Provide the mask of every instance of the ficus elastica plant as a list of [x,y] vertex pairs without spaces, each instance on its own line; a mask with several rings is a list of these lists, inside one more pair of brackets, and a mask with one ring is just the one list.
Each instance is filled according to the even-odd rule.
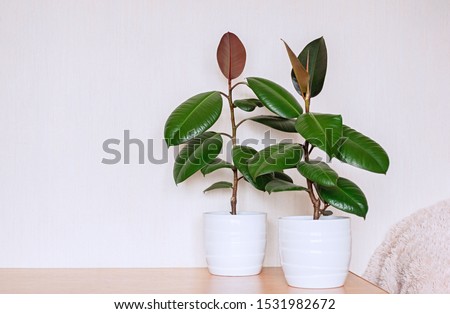
[[[290,75],[295,89],[299,94],[303,105],[287,90],[275,82],[259,77],[248,77],[244,80],[235,82],[242,74],[246,63],[246,50],[240,39],[233,33],[228,32],[221,38],[217,50],[217,63],[226,80],[226,91],[215,90],[201,93],[191,97],[178,106],[167,119],[164,130],[165,140],[168,146],[183,146],[174,162],[173,175],[176,184],[183,182],[199,171],[204,175],[225,168],[231,172],[230,180],[217,182],[206,188],[205,192],[217,189],[231,189],[230,213],[236,215],[238,188],[241,180],[246,181],[258,190],[270,193],[286,191],[304,191],[308,193],[314,210],[313,215],[314,219],[319,219],[321,215],[330,215],[329,206],[363,217],[367,215],[368,207],[365,195],[357,185],[348,179],[341,177],[330,167],[330,163],[311,158],[311,153],[316,148],[326,153],[329,161],[335,158],[345,163],[371,172],[385,174],[389,166],[389,158],[383,148],[373,140],[344,124],[341,115],[311,111],[311,99],[320,93],[324,84],[327,67],[327,51],[324,38],[319,38],[309,43],[298,56],[284,43],[292,68]],[[281,142],[258,151],[249,146],[238,145],[238,129],[246,121],[257,122],[280,131],[299,135],[299,141]],[[229,132],[212,131],[211,128],[221,116],[224,104],[229,110]],[[267,108],[272,114],[249,116],[237,122],[235,111],[240,110],[250,113],[263,107]],[[254,94],[255,98],[234,99],[233,91],[239,86],[250,89]],[[306,186],[298,185],[283,171],[294,168],[306,179]],[[219,157],[223,148],[224,137],[232,143],[231,160],[227,161]]]

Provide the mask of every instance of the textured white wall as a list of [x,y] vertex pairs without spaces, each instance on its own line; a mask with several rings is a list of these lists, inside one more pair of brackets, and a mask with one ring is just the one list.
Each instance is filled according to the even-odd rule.
[[[416,209],[450,196],[450,98],[449,94],[450,72],[450,6],[448,1],[183,1],[0,1],[0,267],[138,267],[203,266],[201,212],[228,209],[228,193],[220,192],[203,195],[200,191],[221,176],[216,174],[203,180],[200,175],[177,187],[172,183],[172,165],[138,164],[136,151],[131,164],[103,165],[102,142],[109,138],[123,139],[123,130],[129,129],[133,138],[154,139],[156,157],[162,154],[162,132],[165,118],[181,102],[197,92],[227,88],[215,61],[216,45],[225,31],[235,32],[247,47],[248,59],[244,76],[262,76],[278,82],[293,91],[289,78],[289,62],[280,38],[286,39],[297,52],[309,41],[323,35],[328,45],[329,67],[323,92],[313,101],[314,110],[343,114],[346,123],[377,140],[391,155],[391,167],[386,177],[337,164],[341,174],[357,182],[366,193],[370,206],[368,220],[353,218],[353,271],[363,272],[370,256],[390,226]],[[265,195],[245,187],[240,192],[240,209],[267,211],[270,225],[266,265],[277,265],[276,218],[284,215],[309,213],[307,196],[301,193]],[[242,130],[252,136],[262,134],[263,127]],[[227,126],[225,120],[214,129]]]

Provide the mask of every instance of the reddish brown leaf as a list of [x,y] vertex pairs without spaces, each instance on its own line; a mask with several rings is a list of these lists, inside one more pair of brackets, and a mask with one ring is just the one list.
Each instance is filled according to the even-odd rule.
[[246,51],[244,46],[238,37],[234,34],[230,32],[226,32],[223,36],[220,41],[217,51],[217,60],[222,73],[224,74],[224,76],[230,80],[238,77],[242,73],[245,66],[246,58]]
[[[291,49],[284,40],[282,40],[285,45],[293,70],[301,91],[304,95],[308,93],[309,93],[309,78],[310,80],[309,73],[305,69],[299,60]],[[308,63],[307,66],[308,68]]]

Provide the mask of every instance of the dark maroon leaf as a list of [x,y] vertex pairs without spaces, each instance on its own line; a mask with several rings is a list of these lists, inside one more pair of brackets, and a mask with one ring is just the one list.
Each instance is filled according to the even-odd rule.
[[230,80],[238,77],[242,73],[245,66],[246,58],[246,51],[244,46],[238,37],[234,34],[230,32],[226,32],[223,36],[220,41],[217,51],[217,60],[222,73],[224,74],[224,76]]

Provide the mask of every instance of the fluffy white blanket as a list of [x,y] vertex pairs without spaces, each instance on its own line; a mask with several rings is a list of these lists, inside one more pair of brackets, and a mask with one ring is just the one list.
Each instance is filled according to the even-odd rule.
[[378,247],[371,259],[364,275],[365,278],[391,293],[450,293],[450,198],[428,208],[422,209],[407,217],[393,227],[392,227],[383,243]]

